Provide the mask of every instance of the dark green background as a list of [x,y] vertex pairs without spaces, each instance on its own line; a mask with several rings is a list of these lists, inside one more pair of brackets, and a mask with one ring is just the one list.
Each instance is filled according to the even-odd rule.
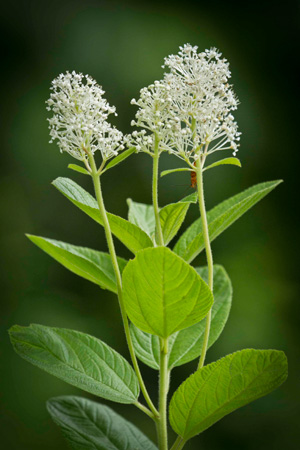
[[[13,324],[27,325],[31,322],[76,329],[98,336],[128,357],[115,296],[71,274],[26,240],[23,233],[28,232],[105,250],[104,231],[61,196],[49,183],[58,176],[70,176],[90,190],[90,179],[67,170],[67,164],[74,161],[67,154],[60,155],[57,146],[49,144],[45,105],[51,80],[61,72],[74,69],[92,75],[106,90],[109,101],[117,107],[119,115],[115,122],[122,131],[129,132],[135,108],[129,104],[131,98],[138,96],[139,89],[162,76],[163,57],[178,50],[178,46],[188,42],[202,49],[216,45],[230,62],[235,88],[241,102],[236,116],[243,135],[239,156],[244,168],[226,167],[209,172],[206,178],[207,208],[258,182],[283,178],[284,183],[213,243],[214,260],[226,268],[233,282],[234,296],[231,316],[221,338],[208,353],[208,362],[242,348],[278,348],[286,351],[290,365],[289,379],[278,391],[232,414],[189,443],[187,449],[275,450],[299,448],[299,317],[297,231],[297,182],[299,177],[296,97],[298,90],[296,81],[298,2],[256,1],[141,2],[119,1],[41,1],[7,1],[1,12],[2,76],[1,191],[2,317],[1,330],[2,356],[1,361],[2,393],[1,442],[4,449],[64,449],[66,445],[59,431],[51,421],[45,409],[45,402],[49,397],[65,394],[86,395],[23,361],[12,351],[6,331]],[[150,203],[151,159],[145,155],[136,155],[107,174],[103,180],[106,204],[109,211],[127,216],[126,197]],[[190,181],[186,174],[167,177],[160,183],[160,205],[182,198]],[[112,405],[115,410],[123,413],[154,439],[154,430],[148,418],[131,406]],[[172,377],[172,391],[196,367],[193,363],[174,370]],[[155,397],[157,374],[143,365],[146,380]],[[167,156],[162,162],[163,169],[178,165],[178,161]],[[192,206],[186,224],[198,216],[197,208]],[[131,255],[117,242],[118,253],[126,258]]]

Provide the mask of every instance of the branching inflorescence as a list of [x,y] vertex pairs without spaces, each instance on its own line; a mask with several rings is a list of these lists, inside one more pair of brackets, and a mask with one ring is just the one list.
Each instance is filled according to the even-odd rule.
[[132,103],[140,107],[136,115],[136,121],[132,121],[132,125],[144,128],[141,132],[134,132],[132,141],[139,150],[151,153],[153,145],[153,138],[151,134],[156,134],[160,143],[160,151],[167,151],[181,158],[190,164],[202,154],[210,154],[216,151],[227,150],[232,150],[234,157],[238,151],[240,135],[232,113],[238,107],[238,100],[232,88],[228,81],[231,76],[228,63],[215,48],[198,54],[197,48],[188,44],[181,48],[178,55],[172,55],[166,58],[163,67],[169,70],[161,81],[157,81],[152,85],[141,90],[139,100],[132,99]]
[[50,143],[56,140],[61,152],[66,151],[72,156],[79,160],[83,160],[87,158],[86,148],[89,148],[93,155],[98,149],[102,156],[103,160],[107,160],[117,155],[119,151],[124,149],[122,132],[111,125],[107,120],[109,115],[113,114],[117,116],[115,107],[109,105],[105,98],[103,98],[104,91],[90,76],[76,73],[74,71],[71,73],[62,74],[52,82],[52,92],[47,102],[47,110],[53,112],[52,118],[48,119],[51,139]]
[[[104,228],[109,253],[101,252],[37,236],[27,236],[39,247],[71,271],[117,295],[132,365],[113,349],[99,339],[77,331],[34,325],[28,327],[12,326],[10,335],[14,348],[22,357],[51,374],[94,395],[116,402],[132,404],[149,416],[156,425],[159,450],[181,450],[187,441],[207,429],[227,414],[275,389],[287,378],[287,364],[285,354],[279,351],[246,349],[226,356],[216,362],[204,365],[207,351],[219,337],[229,316],[232,294],[230,279],[222,266],[214,265],[210,242],[280,183],[276,181],[258,184],[222,203],[207,213],[204,198],[203,171],[225,164],[241,166],[237,157],[240,135],[233,114],[239,104],[229,80],[231,76],[228,63],[215,48],[199,53],[197,48],[186,43],[177,54],[165,58],[163,78],[140,90],[140,97],[130,103],[138,107],[132,126],[139,128],[126,136],[109,122],[109,116],[117,112],[103,97],[104,91],[90,76],[66,72],[54,80],[47,108],[53,114],[49,121],[51,142],[56,141],[60,149],[82,162],[85,166],[69,165],[72,170],[92,176],[96,199],[69,178],[59,178],[52,183],[69,200]],[[99,449],[119,449],[156,450],[156,446],[134,426],[106,406],[80,397],[67,396],[50,399],[47,406],[54,421],[59,425],[72,448]],[[140,204],[130,200],[128,220],[106,212],[102,191],[102,174],[134,153],[145,152],[153,158],[152,205]],[[164,171],[160,176],[179,171],[191,171],[198,192],[179,201],[159,208],[158,197],[159,160],[162,151],[177,156],[186,163],[186,167]],[[197,369],[175,392],[167,409],[171,372],[173,368],[199,358]],[[159,403],[155,407],[144,381],[137,359],[159,372]],[[200,218],[187,229],[171,249],[166,246],[172,243],[192,203],[199,203]],[[114,244],[115,236],[133,253],[133,259],[127,261],[117,256]],[[207,267],[194,267],[191,263],[203,249],[206,253]],[[228,151],[234,155],[206,164],[207,158],[214,153]],[[177,437],[171,448],[168,441],[168,417]],[[138,401],[141,390],[146,404]]]

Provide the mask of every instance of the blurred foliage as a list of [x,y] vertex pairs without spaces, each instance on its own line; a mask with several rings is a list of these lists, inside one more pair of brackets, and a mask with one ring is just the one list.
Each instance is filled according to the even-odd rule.
[[[75,329],[98,336],[128,357],[115,296],[70,273],[33,246],[23,235],[27,232],[105,250],[103,230],[68,203],[49,183],[58,176],[70,176],[91,191],[90,180],[67,169],[71,157],[59,154],[57,147],[49,144],[45,105],[51,80],[61,72],[74,69],[92,75],[106,90],[109,101],[117,107],[119,115],[115,122],[124,132],[128,132],[135,110],[129,103],[132,97],[137,97],[139,89],[162,76],[163,57],[177,51],[179,45],[189,42],[201,49],[216,45],[230,62],[235,88],[241,101],[236,117],[243,134],[239,156],[244,167],[219,167],[206,175],[207,208],[258,182],[281,178],[286,182],[213,243],[214,261],[224,265],[233,282],[234,293],[232,313],[220,339],[208,353],[208,362],[241,348],[278,348],[286,351],[290,365],[289,380],[280,390],[232,414],[186,446],[187,449],[299,449],[299,361],[299,327],[297,225],[296,199],[298,175],[296,140],[293,135],[297,128],[295,89],[298,1],[237,1],[143,2],[108,0],[54,0],[50,1],[12,0],[1,5],[2,79],[2,174],[0,186],[1,209],[2,301],[1,339],[2,347],[2,421],[2,443],[6,450],[65,449],[65,442],[46,412],[45,402],[49,397],[65,394],[86,395],[27,364],[14,353],[8,341],[7,330],[13,324],[27,325],[32,322]],[[108,210],[123,216],[127,214],[126,197],[143,202],[151,202],[151,159],[146,155],[134,155],[105,176],[104,193]],[[163,178],[160,184],[160,205],[182,198],[189,183],[188,174],[182,173]],[[148,418],[132,407],[112,405],[115,410],[124,414],[154,439],[154,429]],[[174,370],[171,391],[195,368],[195,362]],[[143,367],[146,381],[156,397],[156,377],[151,369]],[[180,162],[164,154],[161,165],[162,170],[178,166]],[[197,217],[198,209],[192,207],[186,225]],[[117,251],[123,257],[130,256],[118,242]],[[202,255],[196,262],[205,263]]]

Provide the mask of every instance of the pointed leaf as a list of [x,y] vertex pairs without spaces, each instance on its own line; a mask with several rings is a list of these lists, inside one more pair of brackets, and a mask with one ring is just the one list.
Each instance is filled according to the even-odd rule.
[[[142,249],[154,246],[150,238],[145,232],[135,225],[120,217],[110,213],[107,213],[109,223],[113,234],[130,250],[135,253]],[[103,225],[103,221],[95,198],[93,197],[76,183],[72,180],[60,177],[53,181],[53,185],[74,204],[88,215],[94,220],[101,225]]]
[[178,202],[186,202],[193,203],[197,203],[198,199],[198,195],[196,191],[183,198]]
[[68,167],[70,169],[77,172],[82,173],[80,174],[90,175],[89,171],[84,168],[83,167],[76,164],[69,164]]
[[[168,363],[169,369],[176,367],[191,361],[200,356],[203,343],[206,322],[205,319],[190,327],[172,334],[169,339],[169,361]],[[212,308],[212,313],[211,326],[208,344],[208,348],[211,347],[218,338],[223,330],[229,315],[232,297],[232,288],[230,280],[226,272],[222,266],[214,265],[214,302]],[[137,357],[147,365],[155,369],[159,370],[160,358],[160,349],[158,337],[142,331],[131,323],[131,331],[133,343]],[[200,267],[195,269],[204,281],[208,281],[208,271],[207,267]]]
[[[31,241],[65,267],[74,273],[98,285],[102,288],[117,293],[117,288],[114,270],[110,255],[106,253],[93,250],[88,248],[80,247],[54,240],[28,234],[27,236]],[[118,258],[119,266],[121,273],[128,262],[122,258]]]
[[134,147],[132,147],[128,149],[124,151],[123,151],[110,161],[107,165],[102,172],[103,173],[126,159],[134,153],[136,153],[136,148]]
[[226,158],[218,161],[206,167],[205,167],[203,171],[222,165],[234,165],[240,167],[241,167],[241,163],[239,159],[238,158],[230,157],[231,158]]
[[164,244],[167,245],[175,236],[179,230],[184,220],[190,204],[189,202],[179,202],[177,203],[173,203],[166,206],[161,209],[159,213],[162,230],[164,240]]
[[128,215],[128,220],[132,223],[136,225],[149,235],[152,240],[155,232],[155,218],[153,205],[149,205],[141,203],[136,202],[129,198],[128,197],[127,202],[129,208]]
[[269,350],[259,350],[247,349],[229,355],[197,371],[184,382],[180,386],[174,394],[170,403],[170,422],[172,427],[185,441],[202,432],[231,412],[269,393],[281,385],[287,377],[287,362],[285,354],[281,351]]
[[[207,216],[209,231],[210,241],[212,241],[247,211],[283,181],[277,180],[256,185],[226,200],[208,212]],[[174,252],[190,263],[204,248],[204,241],[201,220],[198,219],[184,232],[174,247]]]
[[137,378],[131,366],[120,354],[98,339],[83,333],[71,330],[33,324],[28,327],[13,326],[9,331],[11,341],[15,350],[20,356],[34,365],[70,384],[102,398],[121,403],[135,403],[139,394],[139,386]]
[[212,294],[207,285],[193,268],[186,263],[169,249],[165,247],[157,247],[139,252],[134,260],[129,261],[123,273],[123,286],[124,302],[129,318],[136,326],[142,330],[165,338],[177,331],[188,327],[198,322],[205,317],[212,305],[213,301]]
[[69,396],[62,396],[51,399],[47,401],[47,408],[53,420],[61,429],[64,436],[72,448],[76,450],[127,450],[132,449],[157,450],[157,448],[139,429],[108,407],[90,400],[81,397]]
[[166,170],[160,173],[161,178],[162,177],[169,174],[177,172],[188,171],[193,171],[193,169],[189,168],[176,168],[178,169],[174,169]]

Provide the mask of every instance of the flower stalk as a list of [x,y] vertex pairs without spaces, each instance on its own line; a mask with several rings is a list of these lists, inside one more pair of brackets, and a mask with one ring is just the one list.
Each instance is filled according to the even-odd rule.
[[157,135],[155,134],[154,150],[153,161],[153,169],[152,192],[152,197],[155,217],[156,225],[156,238],[159,246],[163,246],[164,242],[160,219],[159,213],[158,198],[158,178],[159,156],[159,140]]
[[160,339],[160,369],[159,392],[159,411],[160,417],[158,425],[159,450],[168,450],[168,443],[167,420],[167,396],[169,388],[169,382],[170,372],[168,368],[168,339]]
[[[89,151],[87,151],[91,170],[91,174],[93,181],[95,193],[100,212],[103,220],[103,224],[108,247],[112,262],[116,278],[118,299],[127,343],[133,365],[144,397],[151,411],[148,411],[147,414],[151,413],[153,417],[152,418],[156,421],[159,415],[157,410],[153,404],[147,390],[142,377],[134,350],[129,327],[129,323],[123,300],[122,291],[122,280],[115,250],[114,244],[110,227],[103,199],[99,172],[97,168],[93,154]],[[143,411],[146,412],[144,406]],[[140,406],[136,405],[141,409]]]
[[[204,194],[203,177],[203,172],[201,155],[200,154],[196,162],[197,186],[199,207],[204,241],[208,268],[208,285],[212,292],[213,290],[213,259],[209,236],[209,233],[207,219],[205,204]],[[199,360],[198,369],[203,367],[206,355],[208,344],[210,330],[211,320],[211,309],[206,317],[206,322],[203,345],[201,355]]]

